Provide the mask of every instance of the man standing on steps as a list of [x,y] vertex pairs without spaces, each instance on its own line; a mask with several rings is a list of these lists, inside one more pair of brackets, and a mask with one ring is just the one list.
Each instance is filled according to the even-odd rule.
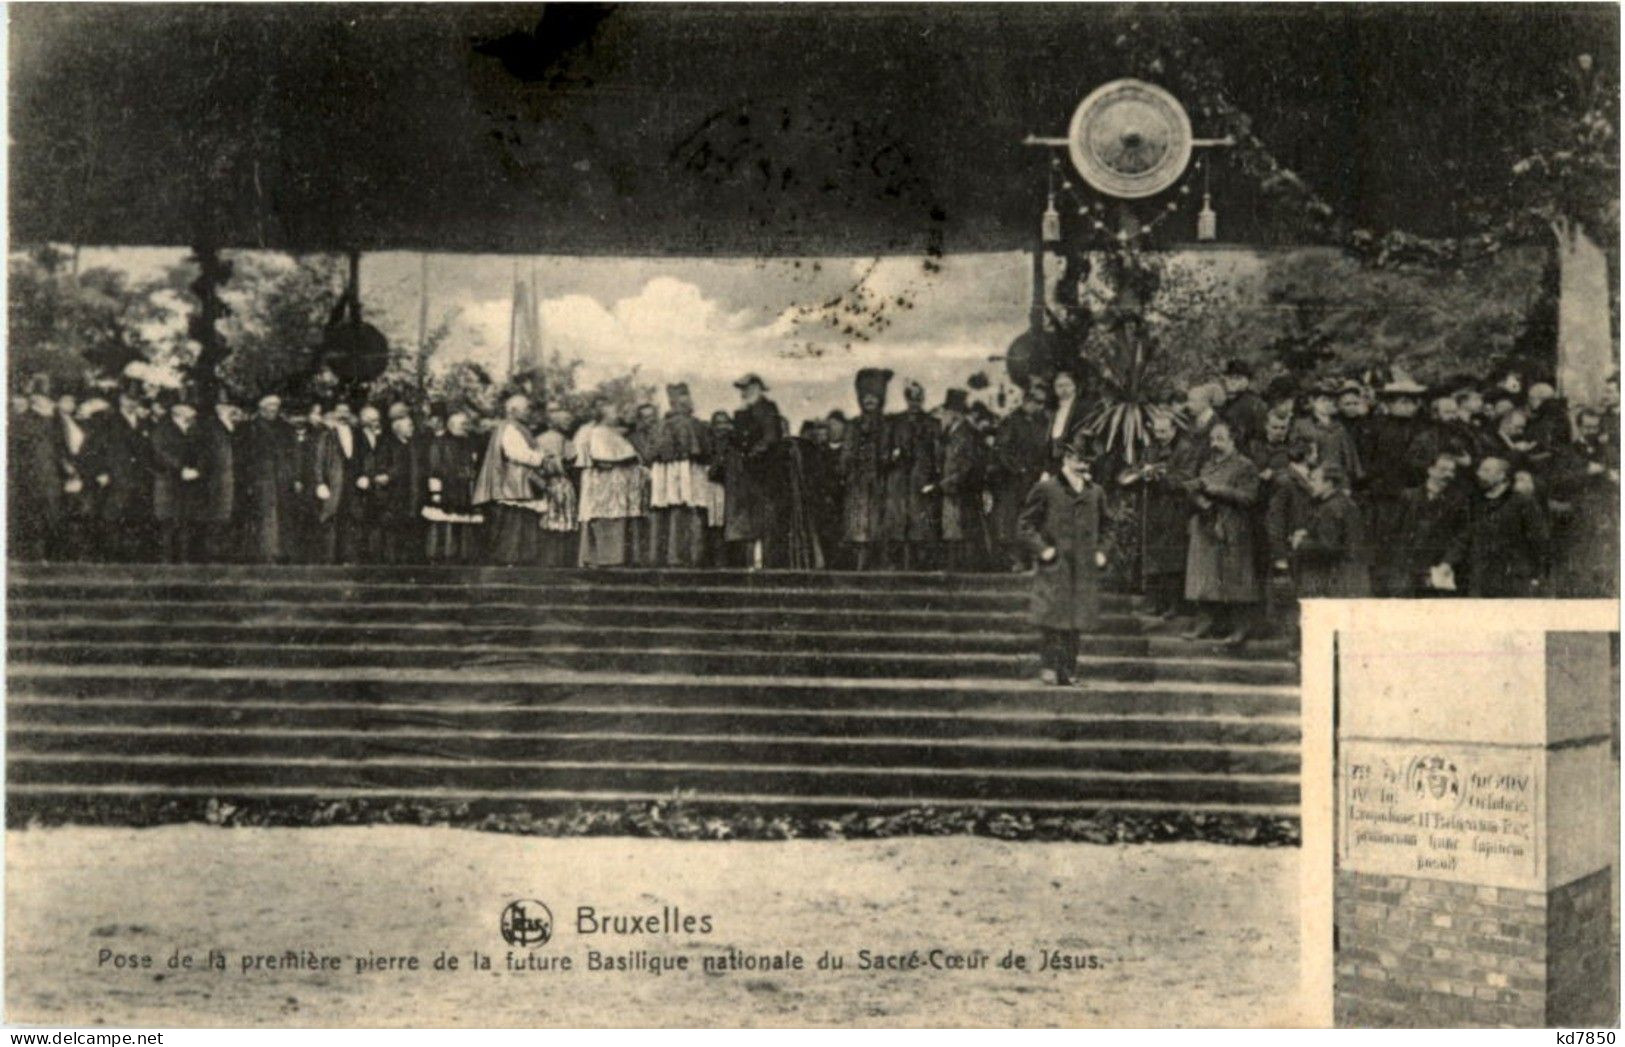
[[709,426],[694,417],[692,397],[686,382],[666,386],[669,410],[657,429],[651,456],[651,522],[655,565],[691,568],[703,563],[705,544],[705,479],[712,460]]
[[527,424],[531,401],[522,394],[513,394],[503,403],[503,418],[493,430],[473,489],[472,504],[486,515],[489,538],[486,553],[491,563],[504,566],[527,565],[537,561],[540,542],[539,501],[545,511],[545,484],[538,471],[547,458]]
[[893,550],[892,566],[906,571],[921,568],[926,550],[934,550],[940,539],[940,510],[933,493],[936,484],[941,430],[940,423],[924,410],[925,390],[918,382],[909,382],[905,389],[906,410],[889,418],[887,456],[888,476],[884,519],[888,538]]
[[1030,568],[1030,559],[1019,539],[1016,523],[1025,498],[1042,475],[1049,461],[1048,447],[1050,424],[1042,382],[1035,378],[1027,385],[1020,407],[999,423],[993,447],[993,465],[991,482],[994,498],[992,526],[999,553],[1006,560],[1001,566],[1017,572]]
[[885,394],[893,372],[884,369],[864,368],[857,373],[855,382],[860,412],[847,429],[839,460],[839,471],[844,494],[842,538],[853,551],[855,569],[861,571],[874,569],[884,550],[884,530],[887,423],[884,413]]
[[1076,667],[1080,632],[1095,626],[1100,614],[1100,578],[1107,559],[1100,545],[1103,523],[1104,496],[1101,488],[1092,482],[1089,449],[1081,434],[1064,447],[1059,476],[1046,476],[1031,489],[1018,518],[1018,537],[1037,560],[1032,605],[1034,622],[1041,634],[1042,681],[1057,685],[1071,684]]
[[1221,421],[1210,428],[1210,456],[1202,465],[1195,479],[1185,484],[1195,510],[1190,517],[1185,596],[1199,609],[1199,620],[1185,636],[1189,641],[1223,635],[1226,647],[1242,647],[1254,626],[1255,611],[1263,596],[1255,556],[1252,509],[1259,497],[1260,485],[1256,466],[1237,451],[1228,425]]
[[966,418],[969,408],[966,390],[949,388],[942,409],[944,431],[939,452],[939,478],[930,489],[941,499],[941,533],[944,549],[944,568],[956,571],[980,566],[987,547],[982,508],[983,447],[980,436]]

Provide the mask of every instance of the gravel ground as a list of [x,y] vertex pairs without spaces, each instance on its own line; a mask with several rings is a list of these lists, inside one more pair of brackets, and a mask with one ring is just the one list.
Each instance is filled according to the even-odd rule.
[[[6,836],[6,1020],[17,1023],[164,1026],[990,1025],[1263,1026],[1295,1024],[1298,848],[1229,847],[1199,843],[1115,846],[1004,841],[968,836],[874,840],[720,843],[615,837],[559,839],[420,827],[236,828],[178,825],[146,829],[71,827],[11,831]],[[603,913],[710,916],[711,932],[588,938],[574,926],[580,905]],[[540,898],[556,917],[552,942],[512,951],[499,934],[500,912],[514,898]],[[859,970],[860,950],[890,954],[987,953],[987,967],[969,970]],[[339,971],[241,971],[242,956],[304,950],[342,958]],[[585,969],[591,951],[687,958],[687,972],[595,972]],[[704,957],[726,958],[731,949],[752,957],[798,953],[806,970],[702,971]],[[507,953],[573,960],[573,971],[507,971]],[[421,969],[355,973],[355,956],[418,957]],[[170,968],[176,950],[202,964],[210,949],[225,956],[225,971]],[[1058,950],[1093,970],[1036,971],[1045,950]],[[116,968],[102,952],[152,958],[152,967]],[[1027,956],[1026,972],[998,966],[1009,949]],[[846,961],[839,972],[815,969],[825,949]],[[460,958],[455,973],[431,969],[442,950]],[[470,969],[475,950],[492,958],[491,971]]]

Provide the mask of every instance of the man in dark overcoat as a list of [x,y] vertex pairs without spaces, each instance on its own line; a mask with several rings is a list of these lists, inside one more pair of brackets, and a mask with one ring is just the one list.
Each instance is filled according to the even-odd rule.
[[1366,534],[1363,515],[1348,493],[1346,480],[1335,465],[1318,466],[1310,477],[1314,506],[1306,525],[1291,535],[1296,590],[1299,598],[1360,598],[1369,594],[1369,579],[1365,560]]
[[1468,499],[1456,482],[1458,456],[1450,448],[1437,451],[1428,467],[1425,482],[1404,492],[1395,511],[1395,519],[1390,539],[1378,559],[1378,567],[1389,574],[1389,595],[1399,597],[1418,597],[1464,595],[1459,591],[1434,586],[1434,569],[1448,564],[1451,547],[1467,532],[1469,524]]
[[95,447],[91,475],[100,492],[100,555],[116,562],[139,562],[156,560],[152,514],[152,455],[139,383],[129,382],[120,390],[118,409],[105,414],[92,439]]
[[1151,440],[1138,463],[1119,472],[1119,483],[1129,490],[1139,492],[1141,572],[1150,613],[1165,620],[1177,616],[1183,596],[1183,582],[1187,556],[1189,504],[1186,494],[1173,473],[1176,442],[1176,429],[1173,414],[1159,410],[1151,418]]
[[788,486],[788,462],[784,452],[786,425],[775,403],[766,397],[768,386],[759,375],[749,373],[735,382],[744,403],[734,412],[732,438],[738,450],[737,460],[727,479],[727,510],[726,539],[738,544],[739,558],[749,568],[780,566],[788,562],[789,507]]
[[982,505],[984,463],[981,437],[967,419],[969,408],[967,392],[962,389],[948,389],[942,406],[943,428],[937,479],[931,488],[941,499],[941,535],[945,550],[945,567],[950,571],[978,565],[985,556],[987,547]]
[[169,563],[190,563],[199,559],[198,529],[205,501],[203,465],[204,451],[196,427],[196,408],[188,402],[177,402],[170,407],[166,418],[154,426],[151,438],[153,454],[153,508],[163,560]]
[[425,528],[421,512],[427,496],[428,478],[426,445],[416,438],[414,419],[409,415],[400,415],[391,420],[390,432],[379,444],[373,467],[374,482],[379,496],[379,522],[383,544],[383,561],[390,564],[422,563],[426,552]]
[[292,428],[281,415],[282,400],[277,394],[265,394],[258,400],[256,416],[243,425],[241,479],[244,483],[244,504],[249,557],[258,563],[285,563],[290,559],[294,529],[293,506],[298,470],[295,435]]
[[1254,613],[1263,596],[1256,560],[1253,508],[1261,492],[1256,466],[1236,449],[1229,427],[1221,421],[1210,428],[1210,455],[1186,487],[1194,508],[1188,526],[1190,538],[1187,556],[1185,597],[1198,608],[1200,618],[1186,635],[1187,640],[1221,636],[1228,647],[1244,645],[1253,627]]
[[12,418],[8,432],[8,510],[9,558],[15,561],[36,562],[45,560],[58,543],[57,539],[64,522],[64,493],[66,449],[47,378],[43,374],[30,381],[26,412]]
[[1047,476],[1030,490],[1018,519],[1018,535],[1036,561],[1032,607],[1033,623],[1039,628],[1043,682],[1059,685],[1071,684],[1077,665],[1079,633],[1095,626],[1100,616],[1101,576],[1107,560],[1100,544],[1104,521],[1104,495],[1090,475],[1090,452],[1085,440],[1079,438],[1066,445],[1058,476]]
[[885,521],[887,539],[892,548],[892,564],[904,570],[911,570],[922,565],[927,553],[940,539],[939,507],[931,492],[937,480],[941,426],[924,408],[925,391],[917,382],[910,382],[905,390],[906,410],[890,417],[887,429],[888,434]]
[[388,465],[381,412],[370,403],[359,410],[354,455],[350,462],[349,487],[345,494],[349,512],[348,528],[351,550],[345,562],[376,564],[384,562],[384,545],[382,523],[387,486],[392,480],[391,475],[379,467]]
[[1550,507],[1553,519],[1554,596],[1610,598],[1618,594],[1620,532],[1618,446],[1607,443],[1601,411],[1587,407],[1576,414],[1577,439],[1561,448],[1554,460]]
[[1264,436],[1265,424],[1269,409],[1263,398],[1252,387],[1253,378],[1251,368],[1243,361],[1234,358],[1225,365],[1222,381],[1227,398],[1221,413],[1223,418],[1230,425],[1239,447],[1245,447]]
[[242,464],[243,427],[240,422],[236,405],[222,398],[197,422],[198,440],[202,462],[203,484],[200,526],[202,533],[203,557],[210,562],[226,562],[238,559],[242,552],[240,528],[243,497],[239,482]]
[[1036,379],[1026,389],[1019,407],[999,423],[995,439],[989,481],[994,497],[992,529],[1001,552],[1007,559],[1006,566],[1014,570],[1025,570],[1031,566],[1029,555],[1017,535],[1016,523],[1028,493],[1043,474],[1049,462],[1049,434],[1051,423],[1046,407],[1047,395]]
[[839,470],[844,491],[842,540],[852,551],[854,566],[859,571],[873,569],[884,559],[888,424],[884,409],[887,386],[892,377],[891,370],[867,368],[857,372],[855,383],[860,412],[847,426],[840,454]]
[[1482,493],[1472,504],[1468,532],[1451,547],[1450,562],[1459,578],[1465,565],[1469,595],[1477,598],[1492,599],[1536,596],[1549,546],[1549,530],[1545,516],[1532,497],[1514,491],[1508,462],[1503,458],[1491,456],[1480,462],[1477,477]]

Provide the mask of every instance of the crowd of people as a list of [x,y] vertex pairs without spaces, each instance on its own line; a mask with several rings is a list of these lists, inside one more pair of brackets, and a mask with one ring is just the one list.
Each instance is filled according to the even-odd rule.
[[[700,418],[685,384],[666,387],[666,411],[645,402],[629,418],[608,398],[579,420],[560,402],[512,394],[493,418],[454,404],[289,402],[269,393],[248,406],[223,395],[206,404],[128,380],[104,398],[63,394],[37,375],[13,399],[9,436],[12,559],[283,563],[822,568],[858,570],[1031,570],[1051,544],[1033,521],[1041,479],[1077,476],[1101,493],[1096,540],[1144,590],[1156,615],[1194,617],[1188,635],[1244,642],[1299,596],[1466,596],[1613,595],[1617,592],[1618,374],[1598,405],[1566,405],[1548,383],[1516,373],[1452,380],[1428,389],[1404,377],[1255,381],[1247,365],[1233,360],[1218,374],[1148,409],[1150,439],[1131,456],[1098,429],[1098,403],[1070,372],[1031,380],[1003,419],[959,388],[930,406],[919,383],[905,383],[902,411],[886,410],[892,371],[858,371],[854,414],[835,411],[791,429],[759,374],[739,379],[740,406]],[[1069,447],[1082,470],[1063,473]]]

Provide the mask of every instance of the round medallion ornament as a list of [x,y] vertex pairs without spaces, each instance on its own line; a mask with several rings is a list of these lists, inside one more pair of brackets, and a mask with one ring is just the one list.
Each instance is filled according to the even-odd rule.
[[1148,197],[1168,188],[1183,175],[1192,156],[1193,138],[1189,116],[1179,102],[1165,89],[1139,80],[1121,79],[1102,85],[1084,99],[1073,114],[1068,134],[1070,156],[1081,177],[1094,189],[1111,197],[1134,199]]

